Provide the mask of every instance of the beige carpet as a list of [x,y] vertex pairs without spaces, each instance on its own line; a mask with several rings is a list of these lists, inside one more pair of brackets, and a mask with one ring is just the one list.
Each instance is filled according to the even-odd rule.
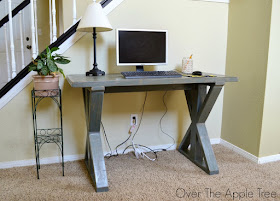
[[[61,168],[60,164],[42,165],[40,172],[41,180],[36,180],[36,171],[35,166],[23,167],[0,170],[0,200],[98,200],[104,200],[108,201],[115,200],[206,200],[233,200],[231,197],[233,192],[239,192],[234,194],[234,200],[280,200],[280,162],[276,162],[262,165],[258,165],[227,149],[220,145],[215,145],[214,149],[220,170],[220,174],[209,176],[193,164],[186,158],[177,151],[170,151],[158,153],[158,160],[154,162],[146,160],[137,160],[130,154],[106,159],[106,163],[110,192],[102,193],[95,193],[95,192],[83,161],[69,162],[65,164],[65,176],[61,176]],[[216,197],[212,193],[210,198],[209,191],[205,188],[211,188],[211,191],[215,193]],[[267,193],[260,194],[264,197],[260,197],[258,188]],[[270,198],[275,196],[276,193],[276,198]],[[191,194],[188,192],[196,192]]]

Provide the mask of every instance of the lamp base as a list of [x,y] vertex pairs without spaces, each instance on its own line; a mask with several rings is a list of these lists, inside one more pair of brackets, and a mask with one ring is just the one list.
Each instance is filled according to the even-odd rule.
[[95,68],[91,70],[87,72],[86,71],[86,76],[101,76],[105,75],[105,72],[100,70],[96,68]]

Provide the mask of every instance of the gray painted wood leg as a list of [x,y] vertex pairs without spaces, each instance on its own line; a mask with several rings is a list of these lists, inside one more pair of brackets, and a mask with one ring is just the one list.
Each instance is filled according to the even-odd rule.
[[92,89],[83,89],[84,100],[87,128],[88,133],[87,134],[86,145],[85,158],[85,162],[89,173],[95,186],[96,192],[105,192],[109,190],[106,170],[102,146],[100,131],[101,116],[102,112],[102,107],[104,94],[104,90],[100,89],[101,90],[96,90]]
[[195,84],[191,90],[186,90],[185,93],[192,122],[183,139],[179,147],[178,151],[210,175],[219,173],[219,170],[206,128],[205,123],[212,109],[223,86],[224,85],[211,85],[207,94],[206,89],[207,85]]

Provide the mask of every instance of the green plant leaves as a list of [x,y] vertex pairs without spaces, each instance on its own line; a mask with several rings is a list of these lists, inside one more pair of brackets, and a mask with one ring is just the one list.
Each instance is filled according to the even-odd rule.
[[38,70],[40,70],[44,65],[42,60],[38,60],[37,67]]
[[54,72],[58,71],[58,68],[54,61],[50,59],[47,59],[47,65],[50,71],[50,72]]
[[58,47],[54,47],[52,48],[51,48],[50,52],[51,50],[51,53],[60,49]]
[[49,71],[47,66],[44,66],[41,70],[41,74],[46,76],[47,75],[49,74]]
[[41,59],[44,58],[46,58],[48,56],[44,53],[46,52],[42,52],[39,56]]
[[70,63],[70,60],[62,58],[58,59],[56,59],[55,62],[61,64],[66,64]]
[[66,64],[70,63],[70,60],[66,57],[63,56],[59,54],[51,54],[54,52],[60,49],[58,47],[54,47],[50,49],[49,47],[46,47],[46,50],[39,55],[36,60],[34,60],[32,64],[29,65],[29,71],[37,71],[39,75],[45,75],[43,76],[49,75],[52,73],[59,72],[65,77],[63,70],[56,65],[58,64]]
[[63,69],[59,68],[58,69],[58,70],[63,76],[65,79],[65,73],[64,75]]
[[66,58],[68,57],[65,57],[59,54],[55,54],[54,56],[55,60],[53,60],[57,63],[62,64],[66,64],[70,63],[70,60]]
[[29,65],[29,71],[37,71],[37,66],[36,65],[32,63],[33,64]]
[[52,58],[51,53],[52,53],[49,47],[46,48],[47,55],[47,59],[51,59]]

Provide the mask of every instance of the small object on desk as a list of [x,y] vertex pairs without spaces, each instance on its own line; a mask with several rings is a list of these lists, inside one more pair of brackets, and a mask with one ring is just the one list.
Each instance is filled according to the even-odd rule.
[[203,77],[217,77],[214,75],[206,75]]
[[194,78],[209,77],[218,77],[216,75],[206,74],[202,75],[201,73],[201,75],[187,74],[180,72],[182,75],[182,76],[187,77]]
[[200,71],[195,71],[192,73],[192,75],[196,75],[201,76],[202,74],[202,72]]
[[193,71],[193,62],[192,55],[188,58],[184,57],[182,61],[182,72],[185,73],[191,74]]

